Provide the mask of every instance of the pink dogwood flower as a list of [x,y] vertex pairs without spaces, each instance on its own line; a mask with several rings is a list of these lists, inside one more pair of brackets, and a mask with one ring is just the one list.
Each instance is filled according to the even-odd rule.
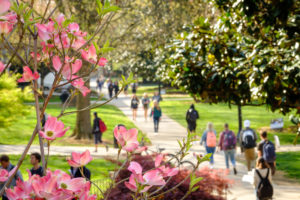
[[31,69],[27,66],[24,66],[23,69],[23,74],[22,78],[19,79],[18,82],[29,82],[35,80],[36,80],[40,77],[39,76],[38,72],[36,72],[32,73]]
[[0,9],[0,14],[2,14],[8,11],[11,5],[10,2],[10,0],[0,0],[0,6],[1,4]]
[[5,66],[0,60],[0,73],[2,73],[4,71],[5,67]]
[[98,67],[99,66],[105,66],[107,62],[108,61],[104,58],[100,58],[98,62],[98,64],[97,61],[97,55],[95,46],[92,44],[87,51],[83,50],[81,50],[81,55],[83,59],[93,64],[95,64],[97,63]]
[[[41,59],[41,56],[38,52],[37,54],[37,61],[38,63]],[[32,52],[30,54],[33,59],[35,58],[35,54],[36,53]]]
[[7,181],[7,180],[9,176],[9,172],[5,169],[0,169],[0,182],[4,182]]
[[69,130],[70,127],[68,127],[65,129],[64,130],[64,126],[63,122],[59,121],[58,121],[56,117],[48,116],[48,118],[46,122],[44,127],[44,131],[40,131],[39,134],[44,138],[47,140],[55,140],[56,138],[64,136],[67,130]]
[[7,34],[11,32],[13,28],[17,21],[17,17],[16,13],[12,12],[10,12],[4,16],[0,16],[0,34],[3,33],[3,34]]
[[6,190],[6,194],[8,198],[8,199],[12,200],[29,199],[33,196],[33,190],[32,186],[30,182],[26,181],[17,180],[17,186],[12,189],[10,188]]
[[46,42],[47,41],[51,39],[55,29],[54,26],[54,22],[52,21],[50,21],[46,24],[41,24],[37,23],[36,26],[38,30],[38,35],[42,40]]
[[126,130],[126,128],[124,127],[114,128],[114,135],[118,142],[121,146],[123,150],[130,152],[131,152],[135,151],[138,147],[139,146],[139,142],[137,140],[138,130],[134,128],[135,129]]
[[58,72],[60,71],[63,66],[63,68],[61,72],[64,77],[69,80],[73,77],[72,76],[80,70],[82,66],[82,61],[79,59],[75,59],[77,60],[73,61],[74,60],[68,57],[65,58],[65,60],[64,64],[62,64],[60,59],[59,56],[53,56],[52,62],[54,69]]
[[72,152],[72,156],[70,160],[68,160],[68,162],[70,166],[78,168],[84,166],[89,163],[89,162],[93,160],[93,159],[90,154],[89,150],[86,150],[86,151],[82,153]]
[[84,80],[81,78],[77,78],[79,77],[74,75],[73,74],[72,79],[75,79],[70,83],[81,92],[83,96],[85,96],[89,93],[90,93],[91,90],[85,86],[84,85]]
[[138,185],[142,186],[140,191],[138,192],[145,192],[149,190],[152,186],[158,186],[165,185],[166,183],[161,174],[159,170],[151,170],[142,175],[142,168],[138,162],[132,161],[129,166],[128,169],[128,170],[132,172],[131,177],[130,175],[129,181],[124,183],[127,188],[135,192],[139,189]]
[[179,171],[178,168],[173,168],[163,165],[161,165],[162,162],[164,158],[164,155],[163,154],[159,154],[156,156],[155,163],[155,167],[159,170],[163,177],[168,177],[177,175]]

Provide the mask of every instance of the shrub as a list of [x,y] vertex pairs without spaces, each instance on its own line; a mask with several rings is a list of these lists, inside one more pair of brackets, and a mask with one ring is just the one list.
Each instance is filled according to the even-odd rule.
[[[225,199],[222,196],[226,190],[228,190],[233,181],[226,178],[227,174],[225,170],[214,170],[204,167],[196,171],[195,175],[198,177],[203,177],[203,180],[198,183],[199,189],[189,195],[186,199],[189,200],[221,200]],[[164,192],[169,190],[179,184],[185,177],[190,175],[191,171],[186,169],[184,169],[179,171],[179,173],[170,179],[162,190],[155,195],[161,195],[154,199],[167,199],[174,200],[181,199],[185,195],[189,188],[190,179],[188,179],[182,184],[178,187],[170,192],[167,192],[166,194],[162,194]],[[111,200],[132,200],[132,192],[124,185],[124,181],[113,188],[112,187],[108,199]],[[154,168],[154,163],[153,156],[147,155],[148,156],[135,155],[132,160],[138,162],[142,167],[146,171]],[[127,163],[124,169],[120,171],[115,181],[116,183],[120,181],[128,178],[132,174],[127,169],[129,163]],[[149,190],[149,194],[157,189],[158,188],[153,188]],[[168,180],[166,177],[166,181]]]

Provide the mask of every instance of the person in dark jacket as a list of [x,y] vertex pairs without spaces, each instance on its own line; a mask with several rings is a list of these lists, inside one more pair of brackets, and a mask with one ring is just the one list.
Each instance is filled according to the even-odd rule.
[[113,96],[113,92],[114,86],[112,81],[110,79],[107,84],[109,95],[110,98],[114,97]]
[[95,147],[95,152],[97,152],[98,144],[98,143],[102,143],[102,134],[100,130],[99,122],[101,119],[97,116],[97,112],[94,112],[93,130],[94,137]]
[[[83,177],[87,179],[88,180],[92,179],[91,178],[91,173],[89,169],[84,166],[82,171],[81,173],[81,169],[72,167],[70,168],[71,178],[79,178]],[[83,175],[82,173],[83,171]]]
[[159,122],[162,115],[162,112],[158,102],[156,101],[154,101],[153,104],[154,105],[151,111],[150,117],[151,116],[153,117],[154,125],[154,130],[155,134],[157,134],[159,126]]
[[116,98],[118,98],[117,95],[119,91],[119,86],[118,81],[115,81],[114,84],[114,90]]
[[[0,157],[1,169],[4,169],[8,171],[9,172],[14,169],[15,166],[11,164],[8,156],[7,155],[3,155]],[[20,171],[21,170],[18,170],[13,179],[12,178],[12,182],[8,185],[8,189],[9,188],[16,186],[16,181],[19,180],[23,181],[22,175]],[[6,197],[6,193],[5,192],[2,196],[2,200],[8,200],[7,195]],[[4,187],[5,183],[6,182],[0,182],[0,190]]]
[[188,130],[193,133],[195,133],[197,124],[196,125],[196,120],[199,119],[199,115],[197,110],[195,110],[195,108],[193,104],[192,103],[186,114],[186,119],[188,126]]
[[30,170],[30,171],[32,175],[36,174],[40,176],[41,178],[43,175],[43,169],[40,165],[41,160],[41,156],[40,154],[36,152],[37,153],[32,153],[30,157],[30,161],[33,166]]

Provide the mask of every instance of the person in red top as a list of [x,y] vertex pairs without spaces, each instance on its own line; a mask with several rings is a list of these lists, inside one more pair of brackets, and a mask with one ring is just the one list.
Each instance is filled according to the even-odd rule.
[[229,169],[229,158],[230,158],[233,168],[234,174],[237,174],[235,157],[236,145],[237,140],[235,134],[234,135],[233,131],[229,130],[229,125],[226,123],[225,123],[223,132],[221,132],[219,144],[219,149],[223,150],[225,155],[226,168]]

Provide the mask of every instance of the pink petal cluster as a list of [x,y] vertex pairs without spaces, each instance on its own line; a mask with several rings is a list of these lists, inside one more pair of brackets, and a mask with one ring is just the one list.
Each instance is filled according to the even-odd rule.
[[65,130],[63,122],[59,121],[58,121],[56,117],[48,116],[48,118],[46,122],[44,127],[44,131],[40,131],[39,134],[44,138],[47,140],[55,140],[56,138],[64,136],[67,130],[69,130],[69,128],[68,126]]
[[65,78],[69,80],[73,77],[72,76],[80,70],[82,66],[82,61],[79,59],[74,60],[73,58],[70,58],[66,56],[65,59],[64,63],[62,64],[61,60],[60,60],[59,56],[55,55],[57,56],[53,56],[52,63],[54,68],[58,73],[61,69],[61,72],[64,77]]
[[4,169],[0,169],[0,182],[4,182],[7,181],[7,180],[9,176],[9,172],[8,171]]
[[[14,25],[16,24],[17,20],[17,16],[14,12],[10,12],[3,16],[0,16],[0,34],[6,34],[12,31]],[[0,11],[0,15],[1,15],[7,12],[9,9],[11,5],[9,0],[0,0],[0,6],[1,4]]]
[[78,168],[86,165],[94,159],[91,156],[89,151],[87,149],[86,151],[82,153],[72,152],[72,156],[70,160],[68,160],[69,165],[73,167]]
[[82,45],[86,43],[85,39],[84,38],[87,34],[86,32],[82,32],[80,29],[79,25],[76,23],[71,23],[66,27],[64,27],[65,18],[63,14],[60,14],[55,20],[51,19],[46,23],[44,24],[36,24],[36,26],[38,30],[38,35],[40,39],[44,42],[49,42],[47,41],[52,40],[55,47],[60,48],[68,48],[72,47],[76,50],[82,47]]
[[78,77],[74,75],[73,77],[72,75],[72,79],[75,79],[70,83],[81,92],[83,96],[86,96],[89,92],[90,94],[91,90],[85,86],[84,85],[85,82],[84,81],[82,78],[78,78]]
[[[164,158],[164,155],[160,154],[156,156],[155,163],[155,169],[148,171],[143,175],[142,174],[143,169],[142,168],[140,164],[134,161],[130,162],[130,166],[129,164],[128,170],[132,172],[128,182],[125,182],[126,187],[131,190],[135,192],[145,192],[149,190],[152,186],[156,186],[165,185],[166,183],[164,179],[166,177],[171,177],[177,175],[179,170],[176,168],[172,168],[161,164]],[[136,190],[140,189],[140,191]]]
[[78,199],[82,200],[89,199],[96,199],[96,195],[89,195],[90,187],[90,182],[83,178],[76,178],[72,179],[69,175],[62,171],[58,170],[52,172],[48,170],[46,176],[42,177],[38,175],[29,176],[29,180],[24,182],[20,181],[17,181],[17,185],[14,188],[6,190],[7,197],[11,200],[30,199],[51,199],[56,200],[61,199],[65,199],[69,200],[74,199]]
[[[140,164],[134,161],[132,161],[129,166],[128,169],[128,170],[132,172],[131,177],[130,175],[129,181],[124,183],[126,186],[126,187],[135,192],[145,192],[149,190],[152,186],[158,186],[165,185],[166,183],[159,171],[160,170],[151,170],[142,175],[142,168]],[[140,188],[140,191],[138,191],[138,188]]]
[[[92,44],[89,48],[88,50],[81,50],[81,54],[83,59],[93,64],[96,64],[96,62],[98,66],[105,66],[107,62],[108,61],[104,58],[99,58],[99,62],[98,60],[95,46]],[[98,64],[97,62],[98,61]]]
[[0,73],[2,73],[4,71],[5,67],[5,66],[0,60]]
[[18,79],[18,82],[29,82],[35,80],[36,80],[40,77],[39,76],[38,72],[36,72],[32,73],[31,69],[27,66],[24,66],[23,69],[23,73],[22,78]]
[[114,135],[117,140],[119,144],[120,146],[121,144],[122,149],[129,152],[133,152],[138,149],[139,145],[139,143],[137,140],[138,130],[134,128],[129,130],[128,131],[125,127],[121,126],[120,128],[116,127],[114,130]]

